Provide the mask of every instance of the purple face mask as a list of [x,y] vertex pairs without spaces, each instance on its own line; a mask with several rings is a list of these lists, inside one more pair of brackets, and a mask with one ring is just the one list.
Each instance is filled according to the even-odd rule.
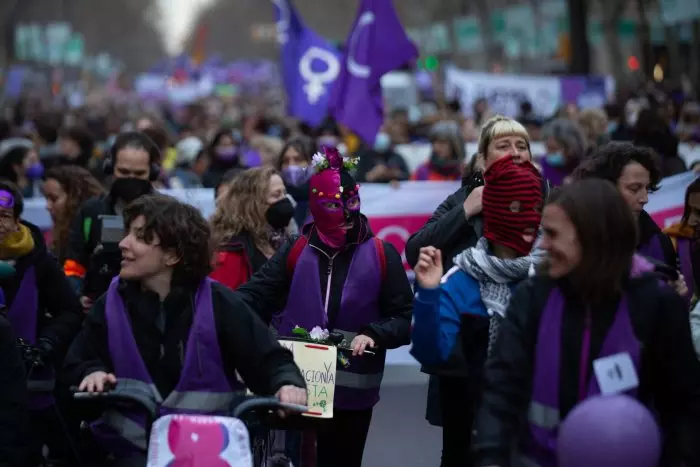
[[334,148],[338,145],[338,141],[335,137],[331,136],[323,136],[318,138],[317,143],[318,147],[327,147]]
[[41,178],[44,172],[44,167],[40,162],[36,162],[27,168],[25,173],[28,179],[37,180]]
[[291,165],[281,170],[284,181],[291,186],[298,187],[306,183],[309,179],[311,175],[312,171],[307,167],[303,167],[295,165]]
[[216,149],[216,154],[220,159],[229,161],[235,159],[238,153],[237,148],[233,147],[221,147]]
[[5,208],[13,208],[15,204],[15,200],[13,194],[8,191],[4,190],[0,190],[0,207]]

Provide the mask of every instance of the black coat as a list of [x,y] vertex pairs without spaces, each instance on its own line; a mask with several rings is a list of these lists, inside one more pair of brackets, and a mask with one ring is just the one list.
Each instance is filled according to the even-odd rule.
[[47,249],[41,232],[35,225],[22,221],[31,230],[35,245],[31,252],[17,259],[14,265],[16,272],[13,276],[0,280],[0,286],[3,290],[8,308],[12,305],[25,273],[30,266],[34,266],[38,296],[38,313],[37,338],[49,341],[54,349],[54,354],[50,356],[56,360],[60,360],[67,350],[75,335],[79,332],[84,315],[77,296],[72,289],[55,257]]
[[[229,288],[217,283],[212,283],[212,299],[215,321],[224,369],[230,380],[235,380],[237,370],[252,392],[262,395],[272,395],[283,385],[306,386],[289,350],[282,348],[268,329],[251,310]],[[121,282],[120,293],[126,304],[139,352],[156,386],[163,397],[167,397],[179,381],[183,365],[184,353],[192,324],[194,298],[197,290],[184,288],[174,288],[162,303],[155,293],[143,291],[138,285]],[[73,343],[65,360],[65,376],[70,383],[77,385],[86,376],[96,371],[112,372],[113,368],[107,344],[108,333],[105,320],[105,308],[106,296],[102,295],[87,316],[82,330]]]
[[[691,340],[687,309],[682,298],[651,274],[629,280],[626,288],[631,324],[642,347],[638,394],[640,401],[657,412],[664,436],[664,457],[660,465],[671,467],[700,465],[697,442],[700,437],[700,365]],[[536,344],[541,316],[554,282],[544,277],[534,277],[521,284],[512,297],[485,372],[483,398],[476,424],[476,438],[473,446],[478,466],[496,465],[503,467],[510,465],[509,455],[514,442],[528,435],[523,422],[531,396]],[[562,321],[561,368],[559,386],[561,419],[565,418],[578,401],[579,364],[585,317],[582,301],[562,283],[561,287],[566,303]],[[597,357],[617,311],[618,302],[606,306],[597,307],[592,322],[589,374],[593,374],[592,363]]]
[[[386,262],[386,277],[380,286],[379,307],[383,319],[379,322],[371,324],[359,332],[372,338],[378,346],[384,349],[393,349],[410,343],[410,326],[413,303],[413,294],[404,269],[400,255],[390,243],[384,242]],[[270,323],[274,315],[284,309],[289,292],[293,275],[287,269],[287,256],[298,237],[294,236],[278,250],[260,270],[245,284],[235,291],[235,295],[257,313],[265,322]],[[330,330],[340,308],[342,292],[355,248],[353,244],[336,255],[331,266],[333,272],[331,280],[328,310],[329,326]],[[329,271],[329,261],[326,255],[318,254],[320,284],[319,285],[324,301]],[[308,243],[332,255],[333,251],[319,241],[313,231]]]
[[16,338],[9,322],[5,316],[0,314],[0,466],[19,467],[25,465],[24,460],[27,452],[28,430],[28,394],[25,376],[25,369],[24,362],[16,345]]

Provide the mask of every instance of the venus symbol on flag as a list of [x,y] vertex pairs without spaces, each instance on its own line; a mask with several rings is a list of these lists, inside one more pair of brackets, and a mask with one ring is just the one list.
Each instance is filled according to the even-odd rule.
[[[311,46],[301,58],[299,62],[299,73],[305,82],[303,89],[306,94],[309,103],[315,105],[326,92],[326,85],[334,82],[340,71],[340,64],[338,59],[334,53],[326,49],[314,46]],[[322,71],[317,72],[313,70],[312,65],[314,60],[322,62],[326,65],[326,69]]]
[[361,78],[368,78],[371,74],[371,69],[369,65],[363,65],[357,62],[355,58],[355,53],[358,41],[363,29],[371,25],[375,19],[375,14],[371,11],[365,11],[360,17],[350,39],[347,55],[347,66],[350,73],[356,77]]

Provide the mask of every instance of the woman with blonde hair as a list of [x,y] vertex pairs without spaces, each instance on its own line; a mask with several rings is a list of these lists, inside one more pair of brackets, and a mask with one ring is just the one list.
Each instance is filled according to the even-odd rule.
[[286,189],[281,176],[273,167],[257,167],[240,173],[229,183],[226,191],[218,201],[211,222],[216,251],[216,263],[210,277],[234,289],[246,282],[275,252],[288,237],[290,225],[294,212],[294,205],[287,195]]
[[[483,173],[496,161],[510,156],[516,164],[532,160],[529,135],[523,125],[513,119],[502,116],[494,116],[482,124],[476,157],[469,174],[465,174],[461,188],[447,198],[437,209],[422,229],[412,235],[407,242],[405,252],[407,261],[413,268],[417,265],[420,248],[431,246],[442,252],[442,259],[445,271],[451,270],[455,256],[468,248],[473,247],[483,235],[482,194],[484,187]],[[473,419],[474,406],[470,400],[478,397],[479,391],[473,378],[468,378],[468,370],[464,357],[456,345],[455,352],[444,364],[422,367],[423,372],[438,376],[432,379],[429,391],[427,417],[432,424],[443,426],[443,440],[442,467],[469,465],[469,441],[471,430],[464,426],[464,421]],[[542,192],[546,195],[548,186],[544,183]]]
[[50,169],[44,175],[43,192],[48,210],[53,222],[52,233],[52,249],[60,264],[64,263],[66,250],[68,246],[70,226],[80,207],[89,199],[103,194],[105,189],[89,171],[77,165],[62,165]]

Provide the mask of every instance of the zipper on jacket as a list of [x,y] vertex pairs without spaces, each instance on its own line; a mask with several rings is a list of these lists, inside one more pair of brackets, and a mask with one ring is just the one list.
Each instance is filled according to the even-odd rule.
[[327,315],[328,315],[328,309],[330,297],[331,287],[332,274],[333,270],[333,262],[338,253],[337,252],[330,257],[329,258],[327,273],[327,279],[326,292],[324,308]]
[[580,363],[579,383],[578,400],[581,401],[585,399],[587,393],[588,367],[590,358],[590,354],[592,319],[590,308],[586,308],[584,327],[582,339]]
[[331,284],[333,268],[333,264],[335,257],[341,252],[335,252],[331,257],[326,253],[320,249],[312,245],[309,245],[328,258],[327,276],[326,289],[326,293],[324,303],[324,310],[328,316],[328,309],[330,297]]

